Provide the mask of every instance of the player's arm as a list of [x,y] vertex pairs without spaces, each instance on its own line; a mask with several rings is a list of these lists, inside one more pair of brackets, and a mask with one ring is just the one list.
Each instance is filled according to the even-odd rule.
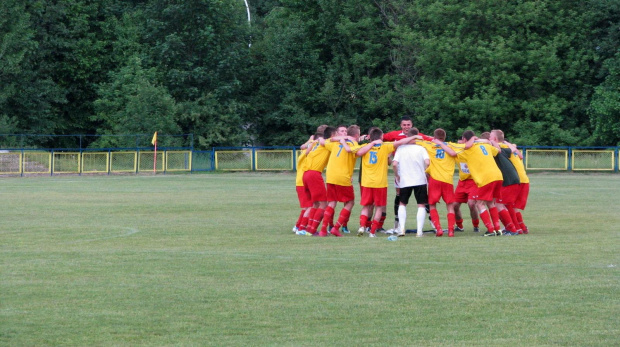
[[342,147],[346,152],[351,153],[352,151],[351,147],[350,147],[345,139],[340,139],[339,141],[342,146]]
[[507,141],[502,142],[505,144],[511,149],[512,153],[516,154],[520,159],[523,159],[523,155],[522,155],[521,151],[519,151],[516,145],[511,143]]
[[430,159],[426,159],[424,160],[425,164],[425,170],[429,168],[428,167],[430,166]]
[[417,135],[413,136],[410,136],[394,142],[393,144],[395,148],[397,148],[402,145],[405,144],[406,144],[414,140],[421,140],[422,138],[421,136]]
[[470,139],[465,142],[465,146],[464,149],[466,150],[472,147],[477,140],[479,140],[478,137],[474,136],[473,135]]
[[433,139],[432,142],[440,146],[444,151],[446,153],[452,157],[454,157],[458,154],[455,151],[442,141],[441,141],[437,139]]
[[368,152],[369,152],[372,147],[376,144],[381,144],[383,141],[379,139],[371,142],[370,142],[362,147],[356,152],[356,156],[360,157],[364,155]]
[[420,136],[421,136],[424,141],[427,141],[432,142],[434,139],[434,137],[429,136],[422,133],[417,134]]
[[399,164],[397,160],[392,160],[392,165],[395,178],[396,182],[400,182],[399,169]]
[[300,146],[300,149],[303,150],[307,149],[311,145],[314,140],[314,135],[313,135],[309,137],[309,138],[305,143]]

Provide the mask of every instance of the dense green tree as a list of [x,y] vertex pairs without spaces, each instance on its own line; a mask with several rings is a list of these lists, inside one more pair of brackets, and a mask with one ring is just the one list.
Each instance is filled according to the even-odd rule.
[[[128,65],[110,74],[111,82],[100,85],[99,92],[99,99],[94,103],[96,114],[93,118],[101,125],[97,132],[100,135],[149,134],[157,131],[163,134],[180,134],[180,129],[177,123],[177,105],[164,86],[159,85],[155,68],[144,69],[138,56],[128,60]],[[93,145],[97,147],[136,147],[135,139],[131,137],[117,136],[101,136]],[[173,138],[161,137],[161,146],[178,145]],[[142,146],[148,146],[148,141],[136,144]]]

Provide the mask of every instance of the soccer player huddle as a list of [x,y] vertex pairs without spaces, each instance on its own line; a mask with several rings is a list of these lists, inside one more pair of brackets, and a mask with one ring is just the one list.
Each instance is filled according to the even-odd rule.
[[[357,157],[361,157],[360,173],[361,211],[359,222],[358,237],[368,233],[370,237],[376,237],[377,232],[402,236],[406,234],[407,205],[413,194],[417,204],[417,237],[421,237],[428,212],[436,237],[444,235],[437,207],[442,199],[447,206],[447,237],[454,237],[454,231],[464,231],[461,204],[468,203],[474,233],[479,231],[479,220],[487,229],[483,236],[528,234],[521,211],[525,209],[529,192],[529,181],[524,168],[522,154],[515,145],[505,140],[503,132],[497,129],[477,136],[470,130],[465,131],[457,142],[446,142],[446,131],[437,128],[432,136],[424,135],[414,128],[410,116],[401,118],[401,129],[384,134],[381,129],[374,127],[361,137],[358,125],[332,127],[322,124],[303,146],[297,164],[296,187],[301,209],[299,217],[293,230],[296,234],[325,237],[330,234],[339,237],[344,233],[349,233],[348,224],[355,201],[353,174]],[[394,228],[386,231],[383,227],[386,217],[388,185],[388,171],[390,163],[393,168],[396,193],[394,204]],[[453,186],[455,166],[460,170],[456,191]],[[335,209],[338,202],[345,203],[336,220]],[[325,181],[322,174],[325,169]]]

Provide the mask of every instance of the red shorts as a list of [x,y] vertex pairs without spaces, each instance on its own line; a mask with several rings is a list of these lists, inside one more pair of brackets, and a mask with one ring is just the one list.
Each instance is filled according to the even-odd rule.
[[301,208],[308,208],[312,207],[312,203],[313,202],[308,199],[303,186],[296,186],[296,189],[298,198],[300,205]]
[[521,210],[524,210],[526,206],[529,194],[529,183],[523,183],[518,186],[520,186],[520,190],[518,195],[517,198],[514,203],[514,207]]
[[520,184],[514,184],[512,185],[506,186],[502,186],[500,194],[501,194],[500,198],[496,201],[502,204],[507,205],[513,204],[516,200],[519,194],[520,190]]
[[477,190],[477,187],[473,179],[468,179],[464,180],[459,180],[456,188],[455,195],[455,202],[460,203],[467,203],[468,200],[471,199]]
[[378,207],[387,205],[387,187],[383,188],[376,188],[362,187],[361,190],[361,202],[360,202],[362,206],[374,205]]
[[499,199],[501,196],[501,190],[503,182],[502,180],[497,180],[499,181],[494,181],[485,185],[481,187],[478,187],[476,192],[472,197],[474,200],[491,201],[494,199]]
[[454,188],[452,184],[436,180],[431,177],[428,177],[428,203],[432,205],[438,203],[442,197],[444,201],[447,205],[448,204],[455,202]]
[[327,197],[325,184],[322,176],[320,172],[313,170],[309,170],[304,173],[303,178],[304,187],[306,195],[311,202],[327,201]]
[[354,200],[354,191],[353,186],[344,186],[333,184],[327,183],[327,201],[347,202]]

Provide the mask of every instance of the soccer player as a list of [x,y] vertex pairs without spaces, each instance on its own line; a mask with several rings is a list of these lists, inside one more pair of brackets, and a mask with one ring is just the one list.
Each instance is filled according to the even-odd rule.
[[[405,236],[406,230],[405,226],[407,217],[406,207],[413,192],[418,206],[417,215],[417,237],[423,236],[423,229],[426,216],[426,205],[428,202],[426,170],[430,164],[430,159],[428,153],[424,147],[414,144],[404,144],[398,148],[392,162],[396,182],[400,188],[398,215],[399,225],[397,233],[399,237]],[[407,134],[413,136],[418,135],[418,130],[412,127]]]
[[[496,129],[491,131],[489,139],[492,145],[498,148],[501,152],[494,158],[503,176],[503,182],[500,194],[500,198],[496,199],[496,206],[498,210],[500,219],[507,231],[502,234],[509,236],[514,235],[518,235],[516,225],[513,221],[507,206],[513,205],[520,190],[520,183],[517,171],[509,158],[513,155],[509,146],[501,147],[499,143],[504,141],[504,133],[500,130]],[[497,225],[495,229],[499,229]]]
[[[472,197],[477,189],[476,185],[471,176],[469,168],[466,162],[462,162],[458,157],[456,159],[459,170],[459,180],[455,192],[455,203],[454,207],[456,222],[455,231],[464,231],[462,214],[460,210],[460,205],[463,203],[467,203],[470,213],[473,228],[473,232],[479,232],[479,219],[475,201]],[[458,143],[462,144],[464,140],[460,139]]]
[[522,161],[523,157],[517,146],[505,140],[504,139],[503,145],[508,146],[512,152],[510,159],[518,173],[519,174],[520,186],[519,192],[513,206],[508,206],[508,209],[511,215],[513,221],[517,226],[517,232],[520,233],[527,234],[530,232],[524,223],[521,211],[525,209],[529,193],[529,178],[526,173],[525,168]]
[[361,203],[363,206],[360,218],[360,228],[358,231],[358,236],[363,235],[365,228],[366,222],[369,218],[369,207],[375,205],[375,212],[370,231],[370,237],[376,237],[375,233],[379,226],[382,215],[385,211],[387,199],[387,194],[388,158],[391,153],[402,144],[412,141],[413,137],[409,137],[395,142],[382,142],[383,133],[380,129],[376,128],[371,130],[369,134],[371,142],[359,148],[356,153],[357,156],[362,157],[362,167],[363,173],[361,185]]
[[[389,132],[384,134],[383,139],[384,141],[389,142],[397,141],[405,138],[408,136],[408,132],[413,126],[412,119],[409,115],[405,115],[401,117],[400,125],[401,129]],[[388,234],[395,232],[399,227],[399,221],[398,212],[400,204],[399,196],[400,192],[398,184],[395,181],[395,187],[396,193],[394,201],[394,214],[395,218],[394,223],[394,228],[387,231]],[[433,139],[423,134],[418,131],[418,135],[422,137],[425,141],[430,141]],[[382,217],[385,219],[385,216]]]
[[431,219],[436,230],[436,236],[441,237],[443,233],[436,205],[442,198],[447,206],[448,216],[448,237],[454,237],[454,231],[455,219],[454,206],[455,200],[453,183],[455,166],[456,162],[455,158],[457,154],[452,147],[462,150],[457,144],[450,143],[450,144],[445,143],[446,135],[445,130],[439,128],[434,131],[434,140],[431,142],[421,142],[420,145],[426,148],[431,159],[430,165],[427,171],[429,173],[428,184],[428,190],[430,211]]
[[497,155],[500,151],[495,147],[485,143],[476,143],[477,138],[472,130],[468,130],[463,133],[462,138],[465,142],[465,149],[457,154],[459,159],[463,162],[467,163],[474,181],[477,187],[477,191],[472,197],[476,202],[476,206],[478,210],[480,218],[487,229],[488,229],[483,236],[490,236],[501,235],[501,230],[496,230],[495,225],[499,225],[499,216],[493,200],[499,198],[503,179],[501,172],[497,166],[493,157]]
[[307,170],[306,163],[306,151],[307,147],[311,144],[314,139],[314,135],[312,135],[307,142],[301,145],[301,152],[298,157],[297,162],[296,169],[297,167],[296,176],[296,188],[298,199],[300,204],[301,212],[297,221],[293,229],[294,233],[300,233],[307,224],[308,219],[308,215],[306,213],[312,206],[312,202],[308,200],[304,190],[303,179],[303,173]]
[[[358,145],[356,141],[359,137],[360,131],[358,126],[354,125],[348,128],[341,126],[338,127],[337,136],[334,140],[339,140],[325,143],[325,148],[330,151],[330,155],[326,170],[327,196],[328,201],[324,215],[321,230],[318,236],[327,236],[327,227],[331,227],[330,233],[335,236],[342,236],[339,231],[340,227],[348,222],[350,216],[350,212],[354,205],[354,190],[352,184],[352,176],[357,158],[351,148],[356,149]],[[343,202],[344,206],[335,225],[333,223],[334,208],[336,207],[337,202]]]
[[[326,187],[322,175],[322,171],[326,168],[330,153],[321,143],[335,135],[336,131],[334,127],[327,126],[323,128],[323,135],[318,137],[310,146],[307,150],[307,170],[303,175],[304,190],[308,198],[312,201],[313,205],[310,210],[309,219],[306,232],[315,235],[319,225],[322,220],[325,209],[327,205],[327,196]],[[316,129],[319,133],[323,125]]]

